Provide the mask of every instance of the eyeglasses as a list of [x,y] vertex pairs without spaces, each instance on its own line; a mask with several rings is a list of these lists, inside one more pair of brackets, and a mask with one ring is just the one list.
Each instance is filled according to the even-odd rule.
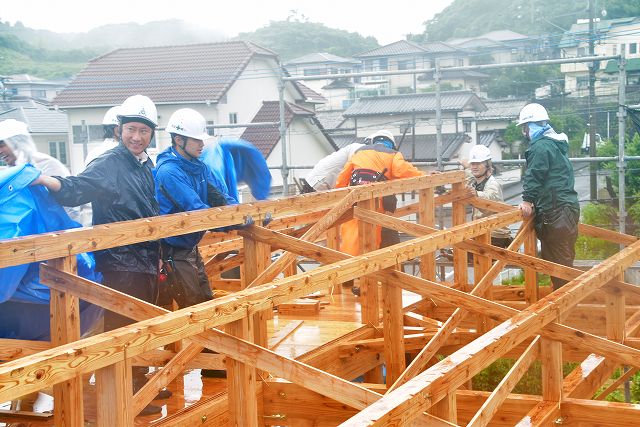
[[148,127],[137,128],[133,126],[124,126],[124,131],[131,134],[140,133],[141,136],[145,137],[150,135],[151,133],[151,129],[147,128]]

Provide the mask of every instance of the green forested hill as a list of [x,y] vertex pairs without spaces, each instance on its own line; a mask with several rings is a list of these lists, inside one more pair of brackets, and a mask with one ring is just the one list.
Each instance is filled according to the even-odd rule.
[[[513,0],[509,1],[501,0],[455,0],[450,5],[432,19],[425,23],[425,33],[416,38],[432,41],[438,40],[442,41],[452,38],[476,36],[490,31],[507,29],[520,33],[529,35],[546,34],[557,34],[568,28],[580,18],[588,18],[588,0]],[[640,0],[595,0],[595,17],[607,19],[636,16],[640,16]],[[606,16],[602,16],[602,10],[606,10]]]
[[[130,47],[170,45],[219,41],[223,39],[223,35],[213,28],[197,28],[180,20],[169,20],[141,25],[132,23],[107,25],[99,27],[85,33],[57,33],[45,30],[35,30],[24,26],[19,22],[14,25],[0,21],[0,75],[27,73],[38,77],[54,79],[71,76],[81,70],[88,60],[119,47]],[[293,21],[278,21],[253,32],[241,34],[238,38],[251,41],[275,51],[285,60],[310,53],[319,52],[327,52],[342,56],[347,56],[379,46],[375,38],[362,36],[356,33],[333,29],[317,23]]]
[[372,49],[379,46],[376,39],[372,37],[364,37],[359,34],[330,28],[320,23],[293,21],[272,21],[269,25],[250,33],[241,33],[238,37],[239,39],[252,41],[260,45],[271,49],[279,54],[284,61],[311,53],[320,52],[327,52],[338,56],[349,57],[356,53]]

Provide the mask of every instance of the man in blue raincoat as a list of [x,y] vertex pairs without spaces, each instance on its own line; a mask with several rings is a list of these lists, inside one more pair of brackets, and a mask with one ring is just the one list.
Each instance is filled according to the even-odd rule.
[[[238,203],[235,199],[225,193],[225,186],[216,178],[208,166],[199,159],[204,147],[204,140],[209,138],[206,129],[206,119],[194,109],[185,108],[176,111],[170,118],[166,130],[171,135],[172,145],[158,155],[155,173],[156,194],[161,214],[170,214]],[[163,287],[161,292],[168,288],[170,298],[175,300],[180,308],[204,302],[213,298],[209,282],[204,270],[204,264],[197,247],[205,231],[201,231],[162,239],[161,244],[161,254],[164,267],[168,277],[168,287]]]

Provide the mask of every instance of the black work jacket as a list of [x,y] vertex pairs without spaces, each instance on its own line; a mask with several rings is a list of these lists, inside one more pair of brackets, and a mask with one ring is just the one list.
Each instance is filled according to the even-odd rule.
[[[85,170],[77,176],[56,177],[62,184],[61,190],[53,195],[59,203],[65,206],[75,206],[90,202],[92,203],[94,225],[145,218],[159,215],[159,208],[155,196],[155,187],[152,173],[153,163],[150,158],[141,163],[124,145],[120,144],[91,162]],[[159,255],[159,244],[156,240],[123,246],[119,246],[95,252],[96,268],[99,271],[121,271],[157,274]]]

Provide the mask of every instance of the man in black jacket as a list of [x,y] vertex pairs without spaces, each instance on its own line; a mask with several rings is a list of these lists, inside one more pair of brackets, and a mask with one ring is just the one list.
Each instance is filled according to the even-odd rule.
[[[65,206],[77,206],[91,201],[94,225],[151,217],[159,215],[159,208],[155,196],[155,187],[152,173],[153,163],[145,151],[151,142],[157,123],[157,111],[153,102],[146,96],[134,95],[123,102],[118,117],[121,133],[119,145],[93,160],[79,176],[61,177],[40,176],[34,183],[46,186],[58,202]],[[158,295],[157,280],[159,260],[159,245],[157,240],[116,247],[99,251],[95,254],[97,270],[103,274],[103,285],[151,303],[155,303]],[[131,319],[107,310],[104,320],[105,331],[112,330],[133,323]],[[134,393],[146,382],[146,368],[134,367],[133,371]],[[159,407],[151,405],[142,411],[147,414],[161,411]]]

